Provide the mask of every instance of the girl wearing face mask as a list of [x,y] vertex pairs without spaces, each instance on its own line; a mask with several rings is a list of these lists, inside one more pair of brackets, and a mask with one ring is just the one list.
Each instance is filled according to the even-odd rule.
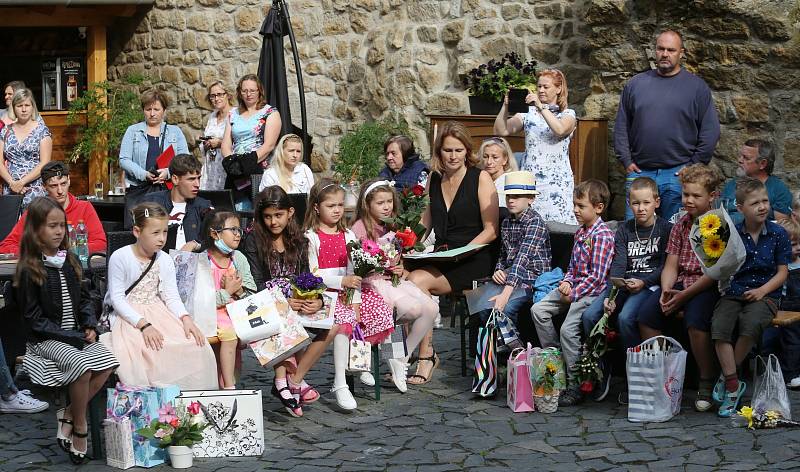
[[238,340],[232,323],[225,306],[232,301],[245,297],[257,291],[246,257],[237,250],[241,241],[242,233],[239,218],[233,212],[217,211],[205,216],[203,232],[204,241],[202,246],[205,250],[209,261],[216,290],[217,312],[217,336],[220,341],[218,364],[221,375],[221,386],[225,389],[235,389],[235,370]]
[[117,250],[110,256],[108,264],[108,287],[104,303],[113,307],[110,336],[104,336],[102,341],[109,344],[120,364],[117,374],[122,384],[134,386],[178,385],[183,390],[204,390],[217,388],[216,363],[213,351],[182,302],[177,289],[175,268],[172,258],[162,250],[166,242],[169,215],[159,204],[147,202],[138,205],[132,210],[133,233],[138,242]]
[[16,293],[28,334],[23,366],[35,384],[51,387],[68,387],[70,404],[57,412],[57,442],[75,464],[87,462],[87,406],[90,400],[100,389],[118,363],[106,346],[97,342],[96,314],[87,289],[81,287],[81,264],[68,249],[68,240],[65,236],[66,216],[60,205],[48,198],[37,198],[29,207],[27,221],[21,242],[20,257],[14,281]]

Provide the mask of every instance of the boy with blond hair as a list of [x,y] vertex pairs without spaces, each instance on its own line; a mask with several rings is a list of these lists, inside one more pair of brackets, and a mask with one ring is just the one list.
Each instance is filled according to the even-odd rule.
[[[611,194],[606,184],[596,179],[591,179],[576,186],[573,193],[573,209],[576,219],[581,225],[574,237],[574,243],[569,267],[565,276],[558,287],[531,308],[531,313],[539,339],[543,347],[554,347],[560,345],[568,373],[568,387],[559,398],[559,406],[571,406],[579,403],[584,395],[577,384],[577,373],[572,370],[580,354],[581,340],[581,319],[584,311],[605,289],[607,278],[614,254],[614,234],[603,221],[601,215],[608,203]],[[555,329],[552,318],[566,312],[566,317],[558,334]]]

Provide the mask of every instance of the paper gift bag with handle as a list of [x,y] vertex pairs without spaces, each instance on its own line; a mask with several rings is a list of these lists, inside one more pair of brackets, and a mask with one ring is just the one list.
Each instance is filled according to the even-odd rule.
[[207,391],[183,391],[176,401],[178,407],[197,401],[201,406],[201,413],[208,425],[203,431],[203,440],[193,446],[193,457],[212,457],[261,456],[264,449],[262,395],[260,390],[209,390]]
[[363,334],[358,324],[356,325],[353,330],[350,341],[349,357],[347,371],[350,372],[369,372],[371,368],[371,344],[364,340]]
[[670,337],[656,336],[645,341],[638,345],[626,350],[626,364],[629,394],[628,419],[633,422],[661,422],[669,420],[680,411],[687,353],[677,341]]
[[529,412],[534,411],[533,394],[529,369],[528,356],[531,351],[531,345],[528,343],[528,349],[516,348],[511,354],[508,360],[507,369],[507,403],[510,409],[515,412]]
[[275,289],[276,294],[272,294],[274,290],[266,289],[257,293],[231,303],[226,306],[228,314],[232,321],[237,336],[243,344],[265,339],[280,332],[281,325],[280,313],[288,311],[288,305],[283,296],[276,298],[280,290]]

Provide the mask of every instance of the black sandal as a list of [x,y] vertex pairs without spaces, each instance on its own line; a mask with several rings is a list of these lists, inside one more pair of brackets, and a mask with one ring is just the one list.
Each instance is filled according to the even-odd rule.
[[428,383],[432,378],[434,371],[438,367],[440,363],[440,359],[435,350],[430,357],[419,357],[418,359],[417,370],[418,372],[422,361],[427,361],[432,363],[432,367],[427,377],[417,373],[413,374],[407,376],[407,380],[414,378],[418,378],[423,381],[419,383],[415,383],[411,382],[412,385],[422,385]]
[[[70,447],[68,452],[71,462],[76,465],[82,465],[90,460],[87,455],[88,447],[88,440],[85,451],[79,451],[74,448],[74,443],[70,443]],[[84,433],[79,433],[73,429],[72,437],[83,438],[88,438],[88,430]]]

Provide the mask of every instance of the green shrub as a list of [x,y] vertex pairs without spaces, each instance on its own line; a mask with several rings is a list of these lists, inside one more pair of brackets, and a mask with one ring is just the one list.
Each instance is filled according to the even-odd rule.
[[338,155],[333,159],[333,170],[337,177],[344,184],[352,182],[362,182],[371,178],[377,177],[380,171],[385,165],[383,154],[383,146],[386,139],[392,135],[403,134],[409,134],[408,124],[404,122],[391,120],[366,122],[354,130],[347,133],[340,139]]

